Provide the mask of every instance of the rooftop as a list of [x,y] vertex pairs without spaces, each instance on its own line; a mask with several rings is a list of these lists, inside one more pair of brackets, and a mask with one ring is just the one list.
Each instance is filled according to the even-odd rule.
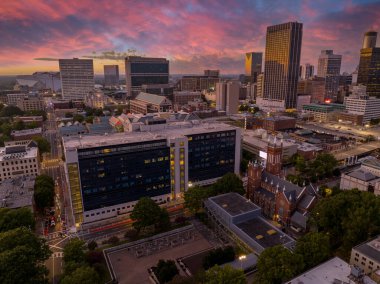
[[359,245],[353,248],[354,250],[358,251],[362,254],[363,254],[369,258],[370,258],[379,263],[380,263],[380,235],[375,238],[365,243]]
[[34,185],[35,181],[34,177],[21,177],[13,179],[7,179],[0,183],[0,207],[9,208],[16,208],[27,207],[32,206],[34,190]]
[[176,123],[167,124],[166,128],[155,131],[147,132],[134,132],[114,133],[106,135],[88,135],[69,137],[64,137],[63,139],[65,148],[89,148],[110,145],[116,145],[123,144],[146,141],[159,140],[166,139],[170,137],[182,137],[185,135],[190,135],[222,131],[235,130],[238,128],[221,123],[209,123],[187,122],[174,122]]
[[140,92],[135,99],[136,100],[138,100],[150,103],[157,105],[159,105],[164,102],[163,101],[167,100],[170,101],[164,96],[163,96],[152,94],[141,92]]
[[38,148],[36,147],[29,147],[26,145],[14,145],[10,146],[2,147],[0,149],[0,161],[14,160],[17,159],[36,158],[38,154]]
[[380,169],[380,161],[376,159],[367,159],[362,162],[363,167],[364,166],[371,167],[371,168]]
[[362,169],[358,169],[347,173],[346,175],[363,181],[371,181],[375,179],[378,179],[378,177],[373,174]]
[[305,272],[286,283],[289,284],[323,284],[340,283],[344,284],[351,283],[351,280],[347,277],[351,274],[351,269],[350,265],[338,257],[335,257],[315,267],[310,270]]
[[210,199],[221,207],[226,211],[232,216],[240,215],[240,214],[252,211],[259,209],[259,207],[254,204],[249,200],[236,193],[226,193],[228,194],[224,194],[210,198]]
[[42,128],[31,128],[33,129],[17,130],[13,130],[11,133],[12,136],[19,136],[30,135],[34,135],[41,134],[42,132]]

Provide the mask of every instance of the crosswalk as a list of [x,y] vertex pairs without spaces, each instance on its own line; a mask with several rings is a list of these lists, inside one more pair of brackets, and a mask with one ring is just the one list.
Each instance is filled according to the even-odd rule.
[[62,258],[63,256],[63,252],[54,252],[53,255],[54,258]]

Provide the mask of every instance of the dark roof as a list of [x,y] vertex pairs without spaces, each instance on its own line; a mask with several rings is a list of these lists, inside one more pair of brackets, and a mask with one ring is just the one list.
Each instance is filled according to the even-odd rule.
[[[265,249],[266,248],[271,247],[277,245],[284,244],[288,243],[292,241],[289,237],[280,231],[274,228],[260,218],[254,218],[252,219],[235,225]],[[267,232],[273,233],[271,234]],[[262,238],[259,237],[262,236]]]
[[295,211],[293,215],[291,217],[291,222],[305,229],[306,229],[307,223],[307,216],[298,211]]
[[263,171],[262,176],[262,181],[263,181],[272,185],[278,188],[278,190],[284,192],[285,195],[288,200],[294,202],[296,201],[297,197],[302,190],[302,188],[282,178],[269,173],[267,171]]
[[298,205],[301,208],[308,209],[312,201],[312,200],[316,197],[307,193],[302,196],[300,201]]
[[275,198],[275,194],[265,189],[261,188],[257,189],[256,192],[258,192],[266,197],[270,199],[274,199]]
[[374,175],[370,172],[365,171],[361,169],[360,169],[349,172],[345,175],[347,175],[354,178],[364,181],[370,181],[378,178],[378,177]]
[[26,148],[25,145],[17,145],[15,146],[9,146],[5,147],[5,154],[9,154],[20,153],[26,152]]
[[211,200],[222,208],[228,213],[232,216],[234,216],[259,209],[260,208],[247,199],[236,193],[227,193],[221,195],[210,198]]
[[[376,261],[376,262],[380,262],[380,236],[376,239],[357,246],[353,248],[356,250],[370,258]],[[377,243],[379,247],[377,249],[375,246]]]

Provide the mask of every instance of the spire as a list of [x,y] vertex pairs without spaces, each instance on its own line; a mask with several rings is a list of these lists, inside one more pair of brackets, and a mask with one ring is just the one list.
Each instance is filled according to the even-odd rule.
[[289,201],[292,201],[292,195],[289,196]]

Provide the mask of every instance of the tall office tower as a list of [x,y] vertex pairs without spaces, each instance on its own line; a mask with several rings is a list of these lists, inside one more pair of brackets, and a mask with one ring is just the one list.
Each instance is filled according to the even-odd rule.
[[377,32],[366,32],[363,43],[363,47],[360,51],[360,61],[359,65],[357,83],[365,85],[367,88],[367,94],[370,96],[375,96],[380,97],[380,47],[376,47],[376,42]]
[[249,78],[249,82],[253,83],[257,82],[257,76],[262,73],[262,53],[252,52],[248,52],[250,53],[246,53],[245,62],[245,75]]
[[262,73],[258,75],[257,82],[257,89],[256,98],[259,97],[263,97],[264,80],[264,73]]
[[219,77],[220,73],[220,70],[214,69],[216,70],[211,70],[207,69],[209,70],[204,70],[204,76],[211,77],[217,77],[215,78]]
[[119,66],[117,65],[104,65],[104,79],[105,84],[104,84],[106,87],[119,86]]
[[341,66],[342,57],[341,55],[333,54],[333,50],[322,50],[318,60],[318,67],[317,76],[320,77],[325,77],[328,75],[339,75]]
[[297,84],[299,76],[299,72],[303,24],[296,22],[290,22],[269,27],[267,27],[265,59],[264,84],[263,96],[264,100],[284,103],[284,108],[295,108],[297,99],[296,98]]
[[312,77],[313,77],[314,73],[314,66],[308,63],[307,63],[303,66],[302,71],[302,79],[308,79]]
[[94,89],[94,78],[93,59],[82,59],[74,58],[72,59],[59,59],[59,64],[61,80],[62,90],[62,95],[63,99],[68,100],[83,100],[88,93]]
[[240,83],[237,81],[230,81],[228,82],[220,82],[216,83],[216,109],[225,111],[228,115],[237,113],[238,110],[239,100]]
[[164,58],[154,58],[135,56],[129,56],[125,58],[126,81],[127,89],[129,96],[136,96],[141,89],[141,85],[160,84],[168,84],[169,80],[169,61]]

